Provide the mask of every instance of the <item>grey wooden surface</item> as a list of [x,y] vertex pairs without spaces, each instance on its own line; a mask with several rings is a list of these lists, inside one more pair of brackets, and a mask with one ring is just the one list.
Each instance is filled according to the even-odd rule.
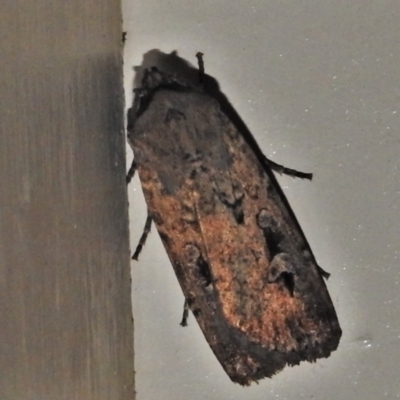
[[65,399],[133,399],[133,328],[131,312],[129,256],[123,115],[121,13],[119,0],[90,0],[54,1],[40,0],[33,2],[0,0],[0,302],[0,400]]

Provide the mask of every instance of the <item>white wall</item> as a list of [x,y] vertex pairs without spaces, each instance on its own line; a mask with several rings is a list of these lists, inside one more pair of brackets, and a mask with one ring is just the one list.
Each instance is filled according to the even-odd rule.
[[[132,263],[137,385],[138,399],[355,399],[392,399],[400,396],[398,374],[400,335],[399,255],[400,247],[400,175],[399,166],[400,142],[400,2],[387,0],[377,1],[256,1],[140,1],[124,0],[123,5],[124,28],[128,33],[125,49],[125,85],[128,107],[132,98],[133,66],[142,65],[143,55],[156,48],[166,53],[176,50],[180,56],[196,65],[195,52],[202,51],[205,55],[206,72],[218,80],[221,88],[252,132],[268,157],[289,167],[315,173],[312,183],[282,176],[278,178],[321,266],[332,274],[327,284],[343,330],[343,336],[338,350],[329,358],[287,369],[276,376],[246,388],[231,383],[208,346],[193,317],[185,330],[179,326],[183,297],[157,233],[153,231],[138,263]],[[136,246],[143,226],[146,212],[137,176],[130,188],[131,246]],[[145,63],[159,62],[158,58],[146,56]]]

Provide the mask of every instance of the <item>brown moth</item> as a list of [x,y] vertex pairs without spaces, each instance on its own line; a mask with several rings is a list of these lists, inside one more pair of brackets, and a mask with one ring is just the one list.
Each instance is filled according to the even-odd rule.
[[[270,377],[287,365],[295,365],[304,360],[311,361],[328,356],[338,347],[341,331],[333,304],[328,293],[324,280],[329,275],[318,266],[307,241],[273,175],[270,168],[292,175],[311,179],[311,174],[304,174],[278,166],[265,158],[253,141],[246,138],[221,109],[219,102],[207,93],[202,85],[196,86],[153,68],[145,71],[141,88],[136,90],[128,137],[135,159],[129,174],[129,180],[137,167],[148,208],[148,217],[145,230],[134,256],[136,260],[150,229],[151,219],[155,223],[185,296],[187,308],[193,312],[211,348],[232,381],[245,385],[265,377]],[[200,80],[204,80],[202,57],[199,52]],[[182,326],[187,322],[185,314]]]

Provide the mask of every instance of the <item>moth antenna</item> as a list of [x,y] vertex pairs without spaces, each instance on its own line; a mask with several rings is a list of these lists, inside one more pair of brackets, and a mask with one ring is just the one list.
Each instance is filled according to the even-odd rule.
[[197,60],[198,59],[199,77],[199,84],[202,85],[204,84],[204,79],[205,73],[203,57],[204,54],[200,52],[199,51],[196,55]]

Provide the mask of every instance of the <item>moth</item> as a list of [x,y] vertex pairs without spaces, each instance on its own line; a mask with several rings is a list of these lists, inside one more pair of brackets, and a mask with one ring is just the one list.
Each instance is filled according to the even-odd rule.
[[285,367],[328,356],[338,347],[341,331],[335,310],[324,281],[329,275],[318,266],[308,243],[271,170],[311,180],[311,175],[285,168],[266,159],[254,141],[245,136],[241,130],[222,110],[219,101],[207,92],[202,54],[198,52],[200,84],[196,85],[161,71],[154,67],[145,71],[141,88],[135,90],[135,97],[129,120],[128,139],[134,153],[134,161],[128,176],[128,181],[138,171],[148,209],[148,216],[143,234],[133,258],[137,258],[154,221],[186,299],[184,317],[181,325],[186,325],[187,309],[191,310],[213,352],[232,381],[244,385],[273,375]]

